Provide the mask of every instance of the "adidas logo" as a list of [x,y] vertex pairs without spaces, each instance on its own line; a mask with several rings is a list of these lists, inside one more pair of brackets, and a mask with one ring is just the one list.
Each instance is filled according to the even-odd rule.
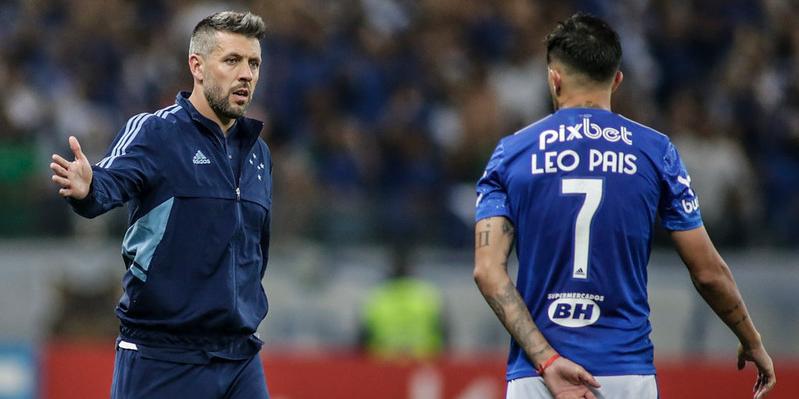
[[199,149],[194,156],[193,159],[193,163],[197,165],[202,164],[210,164],[210,161]]

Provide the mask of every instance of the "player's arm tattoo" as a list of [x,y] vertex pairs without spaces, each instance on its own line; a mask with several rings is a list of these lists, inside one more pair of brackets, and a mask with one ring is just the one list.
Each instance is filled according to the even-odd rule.
[[[487,302],[502,324],[531,359],[535,362],[552,350],[534,322],[526,304],[511,280],[506,275],[497,286],[491,287],[481,287],[481,291]],[[494,226],[493,233],[489,238],[490,224],[486,223],[484,227],[477,230],[477,249],[491,245],[491,252],[497,256],[493,260],[495,267],[500,265],[503,271],[507,275],[508,258],[512,249],[515,236],[514,226],[509,220],[505,219],[498,225]],[[487,240],[493,238],[493,242]]]
[[475,244],[477,249],[484,247],[489,246],[490,230],[491,225],[487,224],[484,230],[478,231],[475,238]]
[[515,287],[511,282],[507,282],[495,295],[486,295],[485,297],[489,305],[500,320],[519,345],[534,359],[538,358],[545,352],[551,348],[545,340],[542,344],[536,333],[540,333],[532,318],[526,305]]
[[732,322],[728,322],[729,326],[734,328],[748,319],[748,315],[743,315],[743,317],[742,317],[736,321]]
[[727,317],[740,307],[741,303],[740,301],[735,304],[735,305],[728,309],[724,310],[721,312],[721,316],[726,318]]
[[728,309],[721,311],[719,315],[726,324],[734,329],[736,327],[748,319],[748,314],[744,311],[742,315],[740,313],[742,312],[735,312],[741,309],[742,302],[738,301],[736,304]]

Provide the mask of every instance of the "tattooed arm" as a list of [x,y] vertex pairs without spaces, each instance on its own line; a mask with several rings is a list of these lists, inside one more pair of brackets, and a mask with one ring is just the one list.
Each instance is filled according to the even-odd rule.
[[670,234],[678,252],[688,269],[695,288],[712,309],[740,340],[738,352],[738,368],[742,369],[747,361],[753,361],[758,369],[758,376],[755,386],[755,398],[761,398],[773,387],[776,382],[772,361],[762,344],[761,338],[752,321],[729,268],[715,248],[704,227],[686,231],[674,231]]
[[[525,352],[533,364],[537,368],[557,353],[549,344],[532,319],[530,312],[509,276],[507,270],[508,259],[514,240],[514,227],[506,217],[492,217],[478,221],[475,227],[475,259],[474,278],[478,287],[491,308],[508,331]],[[555,398],[595,398],[587,386],[599,387],[597,381],[580,366],[560,356],[549,366],[544,374],[545,383]]]

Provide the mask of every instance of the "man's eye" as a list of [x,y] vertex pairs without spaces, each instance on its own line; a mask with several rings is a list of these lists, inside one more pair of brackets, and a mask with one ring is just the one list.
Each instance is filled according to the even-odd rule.
[[250,63],[251,67],[257,68],[258,66],[259,68],[260,63],[257,61],[251,61]]
[[229,58],[225,60],[225,64],[226,63],[230,65],[233,65],[237,63],[237,59],[233,58]]

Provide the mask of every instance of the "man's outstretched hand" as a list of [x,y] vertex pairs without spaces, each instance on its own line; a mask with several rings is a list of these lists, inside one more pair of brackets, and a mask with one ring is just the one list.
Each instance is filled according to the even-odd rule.
[[91,167],[86,156],[82,153],[80,145],[78,141],[74,136],[69,136],[69,145],[74,155],[74,161],[69,161],[57,154],[52,155],[53,162],[49,165],[54,174],[51,179],[61,187],[58,192],[62,197],[70,197],[79,200],[83,199],[87,196],[89,192],[93,174]]
[[772,361],[770,357],[762,345],[756,348],[745,349],[742,345],[739,344],[738,351],[738,358],[737,369],[742,370],[745,366],[745,362],[750,361],[754,363],[758,372],[757,379],[753,389],[755,399],[760,399],[765,397],[769,391],[773,388],[776,383],[776,378]]
[[544,383],[552,394],[555,399],[597,399],[589,388],[599,388],[600,385],[593,376],[582,367],[575,363],[563,357],[559,357],[547,368],[543,374]]

